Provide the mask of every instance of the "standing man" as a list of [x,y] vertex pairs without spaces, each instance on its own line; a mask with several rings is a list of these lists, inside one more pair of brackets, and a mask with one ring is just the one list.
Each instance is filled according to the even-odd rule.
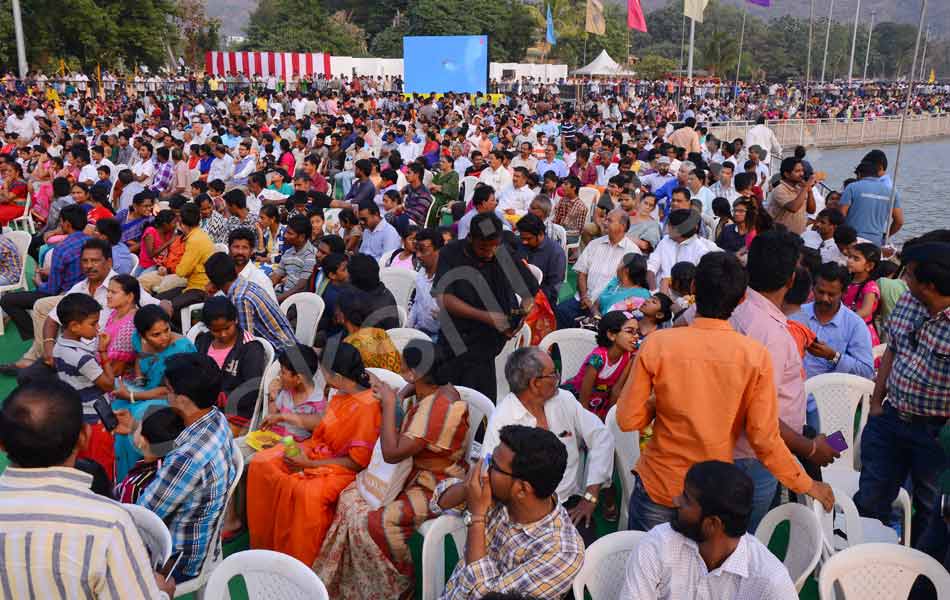
[[418,232],[416,236],[416,256],[422,266],[416,273],[416,285],[413,299],[405,327],[417,329],[428,335],[435,342],[438,338],[440,330],[438,315],[439,308],[431,292],[440,254],[444,241],[439,231],[434,228],[426,228]]
[[[539,288],[536,280],[524,265],[520,265],[501,243],[503,227],[500,219],[492,213],[481,213],[472,218],[470,236],[447,244],[440,253],[432,293],[440,307],[440,335],[438,343],[449,358],[445,368],[447,377],[453,384],[471,387],[494,399],[496,394],[495,359],[508,339],[515,334],[512,316],[531,303]],[[524,300],[520,308],[515,295],[518,290]]]
[[948,460],[937,440],[938,431],[946,424],[950,415],[950,367],[950,242],[928,240],[939,236],[928,234],[906,244],[901,257],[906,269],[906,279],[910,293],[903,295],[892,312],[887,326],[890,336],[887,349],[882,359],[870,405],[870,416],[861,438],[862,469],[855,503],[861,515],[889,521],[891,505],[909,474],[913,485],[915,510],[912,530],[912,545],[917,545],[923,532],[928,528],[941,526],[943,517],[938,502],[938,475],[947,468]]
[[554,240],[547,236],[544,222],[536,214],[529,213],[522,217],[516,225],[521,241],[517,256],[540,269],[542,273],[541,288],[552,307],[557,304],[558,294],[566,273],[566,255],[561,246]]
[[760,343],[733,330],[727,321],[746,293],[748,277],[736,256],[718,251],[701,257],[694,282],[697,317],[693,325],[653,332],[642,345],[617,404],[617,422],[622,431],[641,430],[652,422],[655,435],[649,440],[636,466],[637,482],[629,504],[629,529],[645,531],[675,518],[674,499],[683,492],[687,466],[707,460],[733,461],[737,438],[743,428],[758,460],[784,485],[797,493],[806,493],[821,502],[827,511],[833,507],[833,495],[829,485],[812,480],[793,456],[780,435],[772,361],[766,348]]
[[890,205],[891,187],[883,178],[878,176],[878,168],[873,162],[863,161],[856,170],[859,181],[852,183],[845,188],[839,203],[840,208],[845,217],[845,223],[853,227],[859,236],[867,239],[876,245],[883,245],[889,217],[891,220],[889,232],[892,235],[901,229],[904,221],[900,195],[896,193],[893,209]]
[[756,120],[756,125],[748,131],[745,140],[745,146],[750,148],[755,145],[759,146],[765,151],[765,155],[763,159],[766,165],[770,165],[770,156],[781,156],[783,151],[782,147],[774,133],[766,124],[766,120],[764,115],[760,115]]
[[815,212],[815,201],[813,193],[813,188],[817,181],[814,175],[806,181],[804,177],[804,166],[801,160],[790,156],[781,162],[781,182],[772,190],[767,205],[767,209],[775,222],[786,226],[788,230],[798,235],[804,233],[807,223],[807,215]]
[[677,129],[668,137],[668,142],[674,146],[685,149],[687,154],[694,153],[701,153],[702,149],[697,131],[695,130],[696,120],[694,117],[687,117],[684,122],[684,126]]

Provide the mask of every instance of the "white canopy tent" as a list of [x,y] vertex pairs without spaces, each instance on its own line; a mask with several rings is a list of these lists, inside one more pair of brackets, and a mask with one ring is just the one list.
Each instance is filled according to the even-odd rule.
[[574,71],[572,75],[603,76],[631,76],[636,73],[625,69],[610,57],[606,50],[604,50],[590,63],[584,67]]

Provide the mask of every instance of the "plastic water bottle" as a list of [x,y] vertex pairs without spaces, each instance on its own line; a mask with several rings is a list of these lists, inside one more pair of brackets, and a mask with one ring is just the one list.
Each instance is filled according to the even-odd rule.
[[285,457],[292,458],[298,456],[300,453],[300,449],[294,440],[291,436],[285,436],[280,440],[284,447],[284,453]]

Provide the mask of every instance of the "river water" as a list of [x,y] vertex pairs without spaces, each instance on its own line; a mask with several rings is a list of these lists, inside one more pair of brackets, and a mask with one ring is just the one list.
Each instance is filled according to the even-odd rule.
[[[950,139],[943,138],[935,140],[910,143],[905,143],[896,177],[896,183],[904,211],[905,222],[903,228],[893,237],[894,241],[903,241],[937,228],[950,228]],[[825,171],[828,175],[826,183],[830,188],[840,190],[845,179],[853,176],[853,172],[863,156],[873,147],[867,146],[858,148],[822,149],[810,149],[806,157],[817,170]],[[898,145],[877,146],[887,154],[889,165],[888,172],[895,178],[894,169]]]

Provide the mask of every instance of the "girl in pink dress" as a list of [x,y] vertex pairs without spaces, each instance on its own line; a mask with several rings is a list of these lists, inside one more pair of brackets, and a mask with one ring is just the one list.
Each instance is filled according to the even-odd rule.
[[635,352],[638,338],[638,322],[632,312],[610,311],[602,317],[598,325],[597,346],[587,357],[577,373],[564,387],[573,392],[584,407],[598,415],[602,421],[613,404],[626,376],[628,367]]
[[845,292],[842,299],[843,303],[860,316],[866,323],[871,336],[872,347],[878,345],[880,341],[873,320],[879,304],[881,294],[876,282],[878,267],[881,261],[880,249],[872,243],[860,243],[853,246],[847,253],[847,263],[848,269],[852,276],[852,281]]

